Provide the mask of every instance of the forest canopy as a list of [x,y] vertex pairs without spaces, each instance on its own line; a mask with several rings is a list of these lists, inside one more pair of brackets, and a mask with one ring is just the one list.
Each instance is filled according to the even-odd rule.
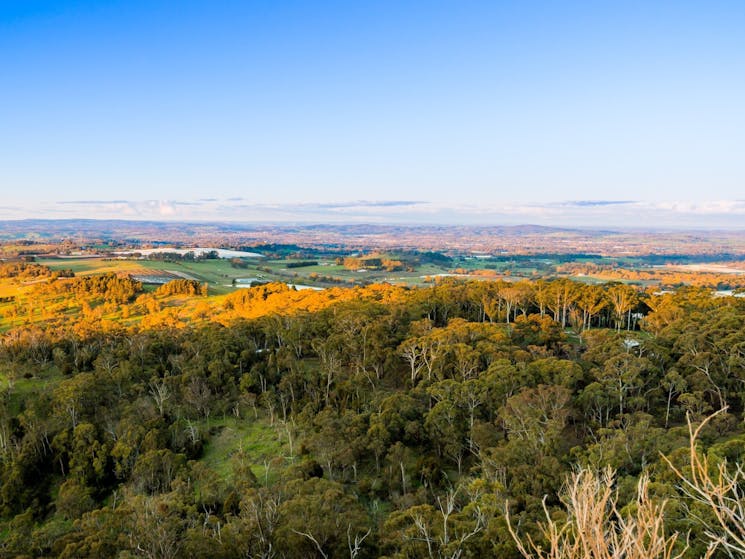
[[[726,409],[703,426],[697,442],[712,464],[741,463],[745,445],[742,416],[745,405],[745,302],[739,297],[714,297],[708,289],[687,287],[671,292],[644,291],[622,283],[587,285],[565,279],[528,281],[442,281],[431,287],[412,289],[387,285],[300,291],[275,282],[211,298],[200,283],[178,279],[150,291],[127,276],[107,274],[41,282],[21,299],[8,303],[0,352],[3,387],[0,396],[0,550],[8,556],[63,557],[145,556],[152,557],[522,557],[511,527],[545,545],[546,510],[554,519],[566,514],[565,491],[572,472],[612,470],[617,511],[636,502],[640,478],[650,503],[664,503],[667,534],[681,534],[671,545],[685,557],[703,557],[710,542],[711,510],[683,493],[673,467],[685,472],[691,459],[687,418],[696,425],[716,410]],[[42,308],[27,308],[30,300],[47,301]],[[713,557],[726,557],[726,547],[718,546]]]

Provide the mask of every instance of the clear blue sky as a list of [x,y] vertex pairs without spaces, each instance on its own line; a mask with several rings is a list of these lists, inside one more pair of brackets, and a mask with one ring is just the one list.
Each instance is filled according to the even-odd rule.
[[[709,201],[745,199],[745,1],[650,2],[348,1],[66,1],[2,0],[0,12],[0,218],[38,212],[77,215],[102,208],[68,201],[126,201],[135,213],[149,207],[165,217],[221,215],[225,199],[242,198],[242,204],[306,204],[354,201],[423,201],[438,215],[464,205],[473,216],[482,208],[554,207],[565,201],[628,200],[655,206],[690,201],[700,213],[712,212]],[[197,208],[204,197],[219,201],[189,214],[187,202]]]

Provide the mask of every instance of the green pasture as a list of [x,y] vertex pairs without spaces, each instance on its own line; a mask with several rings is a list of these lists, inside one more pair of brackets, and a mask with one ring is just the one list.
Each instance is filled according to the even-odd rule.
[[[362,272],[339,265],[332,259],[318,259],[317,265],[288,268],[288,264],[301,261],[296,259],[264,260],[245,260],[245,267],[234,267],[228,259],[214,259],[195,261],[167,261],[97,258],[63,259],[39,259],[37,263],[45,265],[54,270],[69,269],[79,275],[96,273],[119,272],[145,273],[149,270],[183,273],[199,281],[208,283],[212,294],[225,294],[234,290],[233,280],[256,278],[267,282],[276,281],[312,285],[323,287],[344,286],[383,282],[412,286],[428,285],[430,279],[440,274],[448,273],[457,268],[467,272],[483,269],[492,270],[499,275],[508,274],[515,278],[556,277],[556,262],[546,258],[522,259],[457,257],[453,260],[450,267],[429,263],[422,264],[413,271],[366,270]],[[603,279],[590,276],[571,277],[583,283],[604,283]],[[578,261],[585,261],[590,259],[578,257]],[[639,268],[637,261],[631,268]],[[488,279],[478,277],[473,279]]]
[[[430,264],[420,265],[413,271],[366,270],[362,272],[336,264],[332,261],[319,261],[319,265],[296,268],[288,268],[287,264],[292,260],[265,261],[258,266],[270,271],[258,272],[271,275],[282,281],[287,281],[312,285],[327,286],[385,282],[397,284],[414,285],[425,285],[425,277],[447,272],[446,268]],[[332,278],[337,281],[328,281],[328,278]]]

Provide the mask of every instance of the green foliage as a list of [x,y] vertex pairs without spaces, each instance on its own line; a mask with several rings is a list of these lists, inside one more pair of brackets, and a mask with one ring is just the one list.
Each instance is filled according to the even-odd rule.
[[[710,422],[700,439],[716,462],[743,460],[745,304],[741,299],[713,299],[689,290],[636,302],[644,330],[611,305],[598,306],[607,290],[558,282],[443,282],[429,289],[407,290],[382,286],[308,296],[298,311],[299,293],[280,283],[236,291],[209,310],[222,320],[177,328],[162,326],[125,329],[20,327],[6,333],[0,345],[3,388],[0,400],[0,552],[10,555],[77,557],[133,556],[214,557],[258,556],[323,557],[517,556],[504,520],[504,502],[509,499],[512,519],[535,535],[545,504],[552,515],[561,509],[558,494],[576,464],[617,469],[621,506],[633,499],[633,488],[642,472],[651,474],[653,494],[675,499],[667,509],[670,525],[691,533],[691,558],[704,547],[703,528],[687,515],[685,502],[659,455],[665,453],[684,469],[685,413],[696,418],[726,403],[731,411]],[[139,283],[107,274],[56,282],[44,288],[89,301],[130,301],[140,290]],[[179,279],[159,288],[157,295],[199,295],[202,283]],[[234,319],[222,323],[226,309]]]
[[207,286],[195,280],[185,279],[177,279],[167,282],[156,289],[155,294],[164,296],[177,295],[195,296],[200,295],[207,296]]
[[4,262],[0,263],[0,278],[16,278],[20,280],[31,280],[39,278],[73,277],[74,274],[68,270],[60,270],[53,272],[46,266],[41,265],[24,261],[19,261],[15,262]]
[[132,301],[138,293],[142,291],[142,284],[126,276],[119,276],[113,273],[84,276],[67,281],[52,283],[53,288],[59,293],[69,293],[80,299],[91,298],[120,304]]

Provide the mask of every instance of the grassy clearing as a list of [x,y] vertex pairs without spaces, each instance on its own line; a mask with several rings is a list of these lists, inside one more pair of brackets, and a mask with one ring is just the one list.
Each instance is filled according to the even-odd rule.
[[277,464],[277,459],[285,457],[289,454],[285,438],[281,436],[278,429],[270,425],[268,420],[264,419],[226,417],[222,419],[213,419],[203,422],[200,428],[211,433],[200,460],[223,479],[228,480],[232,477],[231,458],[235,453],[241,450],[247,453],[252,463],[251,469],[260,482],[273,482],[282,466]]
[[85,275],[112,272],[119,272],[132,271],[142,267],[139,261],[111,259],[102,258],[60,259],[38,259],[37,263],[48,267],[53,270],[71,270],[77,275]]
[[588,275],[586,276],[572,276],[572,279],[584,283],[605,284],[610,282],[631,285],[636,285],[644,287],[657,286],[661,283],[662,280],[648,280],[636,279],[616,278],[604,276],[598,276]]
[[21,285],[15,284],[5,279],[0,285],[0,297],[10,297],[19,295],[23,291],[24,287]]
[[55,367],[47,366],[46,368],[33,371],[33,376],[25,376],[17,371],[0,370],[0,391],[7,391],[8,397],[8,409],[13,416],[18,415],[21,411],[21,404],[31,396],[35,394],[48,393],[58,383],[62,380],[63,376]]

